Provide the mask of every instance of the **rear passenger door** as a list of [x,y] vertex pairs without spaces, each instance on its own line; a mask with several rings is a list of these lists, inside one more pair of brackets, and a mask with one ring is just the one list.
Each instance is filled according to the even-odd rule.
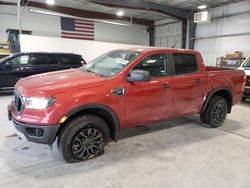
[[201,105],[205,95],[207,83],[207,77],[204,73],[199,66],[199,64],[195,54],[177,53],[173,54],[173,76],[171,80],[171,84],[170,84],[175,96],[175,112],[174,112],[177,116],[181,114],[191,114],[200,112]]
[[33,66],[34,70],[34,74],[49,72],[58,70],[58,68],[59,64],[57,59],[55,55],[51,54],[31,54],[30,56],[30,60]]
[[84,60],[80,57],[82,56],[67,54],[60,54],[59,56],[58,54],[58,59],[60,63],[59,67],[57,68],[60,70],[62,70],[72,68],[76,68],[80,67],[84,64],[85,64]]

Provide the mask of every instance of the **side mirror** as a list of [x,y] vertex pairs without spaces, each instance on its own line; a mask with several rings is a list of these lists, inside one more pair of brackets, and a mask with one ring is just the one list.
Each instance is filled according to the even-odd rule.
[[130,74],[130,75],[127,79],[128,82],[138,82],[149,81],[151,80],[151,76],[149,72],[145,70],[141,70],[137,69],[138,70],[133,70]]
[[7,61],[8,62],[4,63],[3,67],[6,68],[10,69],[11,67],[12,69],[12,65],[11,62]]

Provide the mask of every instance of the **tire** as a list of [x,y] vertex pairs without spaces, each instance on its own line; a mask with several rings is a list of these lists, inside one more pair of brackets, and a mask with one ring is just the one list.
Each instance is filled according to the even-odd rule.
[[241,101],[245,101],[247,98],[243,96]]
[[216,128],[221,126],[224,122],[226,118],[228,110],[228,106],[227,101],[223,97],[215,95],[210,100],[205,110],[200,116],[202,123],[204,123],[210,125],[211,128]]
[[66,162],[72,163],[84,161],[93,158],[100,156],[104,153],[104,146],[108,143],[109,139],[109,130],[107,125],[105,121],[99,117],[94,115],[87,114],[77,117],[66,124],[64,126],[60,131],[58,136],[58,140],[57,144],[59,153],[61,154]]

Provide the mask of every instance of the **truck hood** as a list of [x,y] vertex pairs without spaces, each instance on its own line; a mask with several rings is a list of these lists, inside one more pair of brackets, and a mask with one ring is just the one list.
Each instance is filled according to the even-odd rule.
[[87,88],[92,87],[99,87],[103,85],[106,79],[96,75],[92,73],[84,72],[83,70],[79,69],[70,69],[68,70],[58,71],[30,76],[25,78],[18,81],[15,87],[23,96],[52,96],[56,94],[74,90]]

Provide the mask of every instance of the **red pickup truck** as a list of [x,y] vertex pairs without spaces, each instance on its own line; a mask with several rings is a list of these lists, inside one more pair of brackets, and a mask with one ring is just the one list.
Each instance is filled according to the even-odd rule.
[[19,136],[33,142],[51,144],[57,139],[58,149],[67,162],[76,162],[99,156],[103,153],[105,144],[112,140],[116,140],[117,131],[124,129],[191,114],[200,114],[201,122],[209,125],[213,128],[221,126],[225,119],[227,114],[231,112],[232,106],[241,101],[246,79],[244,71],[209,67],[205,67],[201,55],[197,51],[178,49],[151,48],[144,49],[114,50],[97,58],[81,68],[36,75],[22,79],[16,83],[13,100],[8,107],[9,117],[13,122]]

